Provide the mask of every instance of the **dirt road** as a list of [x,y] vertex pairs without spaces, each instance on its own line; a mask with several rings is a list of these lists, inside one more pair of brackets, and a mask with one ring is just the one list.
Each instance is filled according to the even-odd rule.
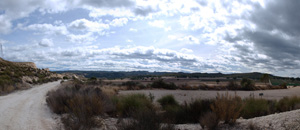
[[17,92],[4,96],[0,96],[0,129],[3,130],[52,130],[57,129],[56,122],[52,116],[50,109],[46,106],[45,97],[47,92],[52,89],[58,86],[61,82],[57,81],[37,86],[27,90]]

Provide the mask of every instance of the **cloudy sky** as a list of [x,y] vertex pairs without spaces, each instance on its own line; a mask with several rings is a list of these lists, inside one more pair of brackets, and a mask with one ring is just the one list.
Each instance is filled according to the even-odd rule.
[[224,73],[245,72],[265,72],[277,75],[299,77],[300,73],[300,0],[294,0],[183,0],[66,0],[0,0],[0,42],[3,46],[3,56],[6,60],[17,61],[31,61],[36,63],[38,67],[53,70],[96,70],[129,71],[137,70],[187,72],[220,72]]

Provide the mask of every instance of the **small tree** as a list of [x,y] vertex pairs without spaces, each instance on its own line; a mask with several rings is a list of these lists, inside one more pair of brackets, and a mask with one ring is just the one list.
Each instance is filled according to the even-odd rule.
[[269,74],[263,74],[261,78],[261,81],[265,83],[266,85],[269,80]]
[[218,79],[217,78],[216,83],[219,84],[220,80]]

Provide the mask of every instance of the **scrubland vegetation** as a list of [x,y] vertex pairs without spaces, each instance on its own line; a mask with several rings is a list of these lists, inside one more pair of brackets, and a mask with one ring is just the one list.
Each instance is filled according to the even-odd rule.
[[[237,80],[231,80],[222,85],[218,84],[218,81],[217,84],[213,86],[209,86],[203,83],[202,83],[199,85],[191,85],[187,83],[183,84],[176,84],[172,82],[169,81],[169,82],[162,79],[153,80],[152,82],[148,83],[148,85],[144,85],[137,81],[129,81],[122,83],[123,86],[127,86],[127,90],[131,90],[148,89],[158,89],[177,90],[175,89],[184,90],[238,90],[247,91],[260,90],[279,89],[286,89],[288,85],[284,84],[279,85],[281,86],[276,86],[268,85],[260,86],[256,85],[254,81],[250,79],[246,78],[243,78],[243,79],[239,81]],[[178,81],[177,81],[175,82],[180,82]]]
[[[99,84],[104,84],[96,80],[91,79],[85,82],[82,82],[78,80],[65,82],[63,84],[59,89],[49,92],[46,99],[48,105],[54,113],[63,115],[62,120],[66,129],[89,129],[95,127],[101,127],[101,120],[108,118],[117,118],[127,120],[118,124],[118,129],[131,130],[138,130],[142,129],[149,130],[156,130],[160,129],[165,130],[170,130],[174,129],[174,124],[199,123],[203,128],[212,129],[216,129],[221,124],[235,125],[236,120],[241,117],[246,119],[281,112],[288,111],[300,108],[300,97],[286,97],[280,100],[269,100],[251,97],[244,99],[236,95],[223,94],[225,95],[218,94],[215,99],[197,99],[179,104],[172,95],[166,95],[157,100],[158,104],[154,103],[153,99],[153,95],[136,94],[124,95],[107,95]],[[131,85],[136,86],[135,82],[129,84]]]

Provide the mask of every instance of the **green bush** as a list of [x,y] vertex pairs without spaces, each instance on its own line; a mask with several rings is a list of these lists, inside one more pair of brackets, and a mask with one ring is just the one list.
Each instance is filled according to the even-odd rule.
[[242,117],[247,119],[250,118],[262,116],[266,115],[270,113],[270,107],[269,102],[265,99],[261,99],[249,98],[244,100],[244,106],[242,111],[241,114]]
[[172,106],[176,107],[179,106],[178,102],[176,101],[173,95],[168,95],[164,96],[157,100],[157,103],[158,101],[163,108],[164,109],[169,106],[174,107]]
[[129,95],[125,95],[113,100],[115,103],[117,108],[117,112],[121,115],[127,117],[127,116],[131,116],[136,112],[141,111],[139,110],[153,109],[153,106],[151,101],[148,97],[143,94],[133,94]]

